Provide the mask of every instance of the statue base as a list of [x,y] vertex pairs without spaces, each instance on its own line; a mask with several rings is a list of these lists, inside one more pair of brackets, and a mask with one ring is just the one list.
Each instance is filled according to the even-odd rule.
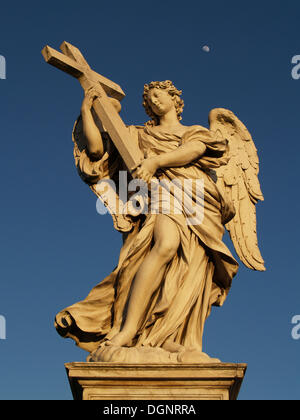
[[236,400],[247,368],[247,364],[214,363],[210,364],[198,364],[194,363],[184,364],[135,364],[92,362],[72,362],[65,365],[74,400]]

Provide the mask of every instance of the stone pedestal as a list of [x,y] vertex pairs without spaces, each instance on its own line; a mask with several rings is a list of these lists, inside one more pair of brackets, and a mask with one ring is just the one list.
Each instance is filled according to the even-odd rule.
[[244,364],[217,363],[213,364],[134,364],[86,362],[76,362],[65,364],[74,400],[232,400],[236,400],[248,365]]

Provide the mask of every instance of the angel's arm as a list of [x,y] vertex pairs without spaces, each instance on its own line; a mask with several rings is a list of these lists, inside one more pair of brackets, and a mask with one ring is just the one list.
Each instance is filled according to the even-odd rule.
[[206,149],[206,145],[199,141],[191,141],[193,142],[186,143],[180,146],[175,150],[171,152],[161,154],[157,156],[157,160],[158,168],[171,167],[177,167],[184,166],[194,161],[199,159],[205,153]]
[[151,178],[159,168],[174,167],[179,167],[184,166],[200,158],[204,154],[206,150],[206,146],[204,143],[197,141],[192,141],[179,146],[176,150],[145,159],[136,170],[133,175],[137,178],[140,178],[147,182],[150,182]]
[[87,150],[89,157],[93,160],[100,160],[104,153],[104,147],[102,137],[98,127],[95,123],[91,110],[93,103],[95,97],[92,92],[88,91],[85,95],[83,102],[82,101],[81,113],[83,125],[83,133],[86,140]]
[[88,154],[92,160],[100,160],[104,153],[104,147],[102,137],[100,131],[95,122],[92,113],[92,108],[95,97],[95,93],[92,91],[86,91],[81,107],[81,112],[83,129],[83,133],[85,137],[86,141],[87,150]]

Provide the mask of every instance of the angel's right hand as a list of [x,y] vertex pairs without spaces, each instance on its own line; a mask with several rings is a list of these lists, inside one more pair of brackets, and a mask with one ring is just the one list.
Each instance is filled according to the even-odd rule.
[[91,109],[94,101],[98,96],[97,92],[92,88],[85,91],[85,96],[82,103],[81,110],[82,113],[92,110]]

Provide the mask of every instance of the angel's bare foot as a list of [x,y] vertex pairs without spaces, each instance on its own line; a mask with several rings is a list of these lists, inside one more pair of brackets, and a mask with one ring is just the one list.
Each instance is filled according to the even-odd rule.
[[129,345],[135,334],[134,332],[123,330],[113,337],[112,339],[105,342],[105,345],[110,346],[124,346]]
[[184,346],[181,345],[171,341],[166,341],[163,345],[162,347],[163,349],[172,353],[181,352],[185,350]]

